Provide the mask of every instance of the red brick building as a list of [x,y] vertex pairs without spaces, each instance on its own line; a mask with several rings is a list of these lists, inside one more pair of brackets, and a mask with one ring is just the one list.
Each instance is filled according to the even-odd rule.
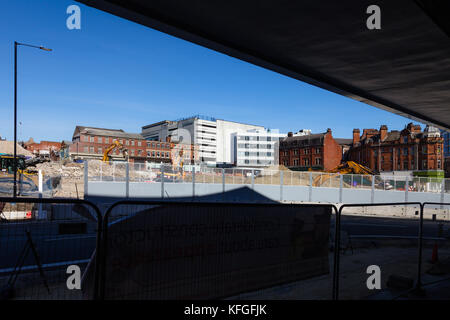
[[343,154],[343,146],[341,145],[333,138],[331,129],[328,129],[325,133],[301,135],[297,136],[294,135],[290,132],[287,137],[280,141],[279,150],[279,164],[294,170],[329,170],[338,166],[341,162]]
[[442,170],[444,165],[443,146],[443,140],[437,128],[427,126],[422,133],[420,125],[416,125],[410,123],[401,131],[394,130],[388,133],[388,126],[382,125],[379,130],[373,129],[364,129],[361,136],[359,129],[353,129],[353,143],[351,148],[348,153],[349,159],[379,172],[386,171],[427,170]]
[[[129,162],[143,162],[168,163],[172,163],[172,150],[178,150],[175,144],[170,141],[150,141],[146,140],[139,134],[127,133],[120,129],[110,129],[76,126],[69,150],[70,157],[74,159],[102,159],[104,153],[109,146],[116,140],[120,142],[128,151]],[[112,160],[126,160],[121,152],[116,148],[109,154]],[[186,151],[190,148],[185,148],[184,157],[190,157],[193,162],[197,154],[193,149],[192,154]],[[183,162],[187,164],[191,162],[187,159]]]
[[34,156],[42,158],[50,158],[48,159],[56,160],[59,156],[59,152],[61,148],[62,143],[60,142],[46,141],[41,141],[40,143],[36,143],[33,139],[30,139],[30,140],[24,143],[23,146],[24,148],[33,153]]

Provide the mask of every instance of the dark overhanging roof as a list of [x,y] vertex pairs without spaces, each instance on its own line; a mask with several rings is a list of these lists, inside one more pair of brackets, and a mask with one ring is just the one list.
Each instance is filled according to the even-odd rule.
[[192,0],[186,1],[164,0],[78,0],[88,5],[249,62],[380,108],[412,119],[450,129],[450,0],[379,0],[375,2],[381,9],[381,30],[370,30],[366,29],[367,7],[375,3],[371,0],[348,0],[344,1],[328,0],[283,1],[253,0]]

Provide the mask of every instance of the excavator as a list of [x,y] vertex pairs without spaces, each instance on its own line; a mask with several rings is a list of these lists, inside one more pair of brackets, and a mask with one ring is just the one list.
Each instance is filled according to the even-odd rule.
[[118,140],[114,140],[112,144],[105,150],[102,161],[104,162],[108,162],[109,163],[111,158],[110,154],[114,149],[118,148],[118,149],[123,155],[128,162],[128,151]]
[[[35,185],[37,185],[38,181],[37,171],[32,169],[31,167],[34,167],[34,162],[26,160],[24,156],[18,155],[16,161],[16,165],[18,177],[22,176],[31,180],[32,180]],[[12,177],[14,170],[14,156],[9,154],[0,154],[0,171],[4,173],[6,177]]]
[[350,174],[367,175],[376,176],[378,173],[364,166],[353,161],[347,161],[343,163],[323,174],[316,177],[313,181],[313,186],[318,187],[322,184],[327,184],[326,182],[336,177],[340,174]]
[[183,149],[182,148],[179,152],[175,152],[175,157],[174,157],[172,165],[173,169],[174,172],[178,170],[179,174],[184,180],[185,174],[185,173],[183,169],[184,163],[184,159],[183,155],[184,155]]
[[[185,173],[183,169],[184,161],[183,155],[183,151],[182,149],[178,151],[174,151],[172,159],[172,167],[170,168],[165,168],[164,171],[164,180],[168,182],[178,181],[185,178]],[[155,182],[160,182],[162,179],[162,175],[161,171],[159,171],[155,180]]]

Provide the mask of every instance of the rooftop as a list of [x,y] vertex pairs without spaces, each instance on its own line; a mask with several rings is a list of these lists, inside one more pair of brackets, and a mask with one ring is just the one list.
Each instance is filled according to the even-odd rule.
[[124,130],[120,129],[113,129],[99,128],[91,127],[77,126],[73,135],[73,138],[77,137],[81,134],[79,133],[101,136],[114,137],[130,139],[140,139],[144,140],[143,136],[141,134],[133,133],[126,133]]

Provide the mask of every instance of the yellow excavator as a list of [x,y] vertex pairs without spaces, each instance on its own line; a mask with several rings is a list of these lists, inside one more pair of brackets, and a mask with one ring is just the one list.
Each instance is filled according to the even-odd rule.
[[340,174],[351,174],[366,175],[370,175],[374,176],[378,173],[369,168],[357,163],[353,161],[347,161],[343,163],[323,174],[316,177],[313,181],[313,186],[317,187],[336,177]]
[[173,157],[172,167],[174,172],[178,171],[178,175],[182,175],[181,176],[184,180],[185,174],[185,173],[183,169],[184,163],[184,159],[183,155],[184,155],[183,149],[182,149],[177,152],[176,150],[174,153],[174,159]]
[[[31,167],[34,167],[34,163],[27,161],[24,156],[18,155],[16,160],[17,176],[19,180],[21,176],[28,179],[30,179],[37,187],[38,183],[38,178],[37,171]],[[1,177],[12,178],[14,173],[14,156],[9,154],[0,154],[0,172],[2,173]]]
[[112,144],[105,150],[102,161],[104,162],[108,162],[109,163],[111,158],[110,154],[113,150],[117,148],[120,151],[127,161],[128,161],[128,151],[118,140],[114,140]]

